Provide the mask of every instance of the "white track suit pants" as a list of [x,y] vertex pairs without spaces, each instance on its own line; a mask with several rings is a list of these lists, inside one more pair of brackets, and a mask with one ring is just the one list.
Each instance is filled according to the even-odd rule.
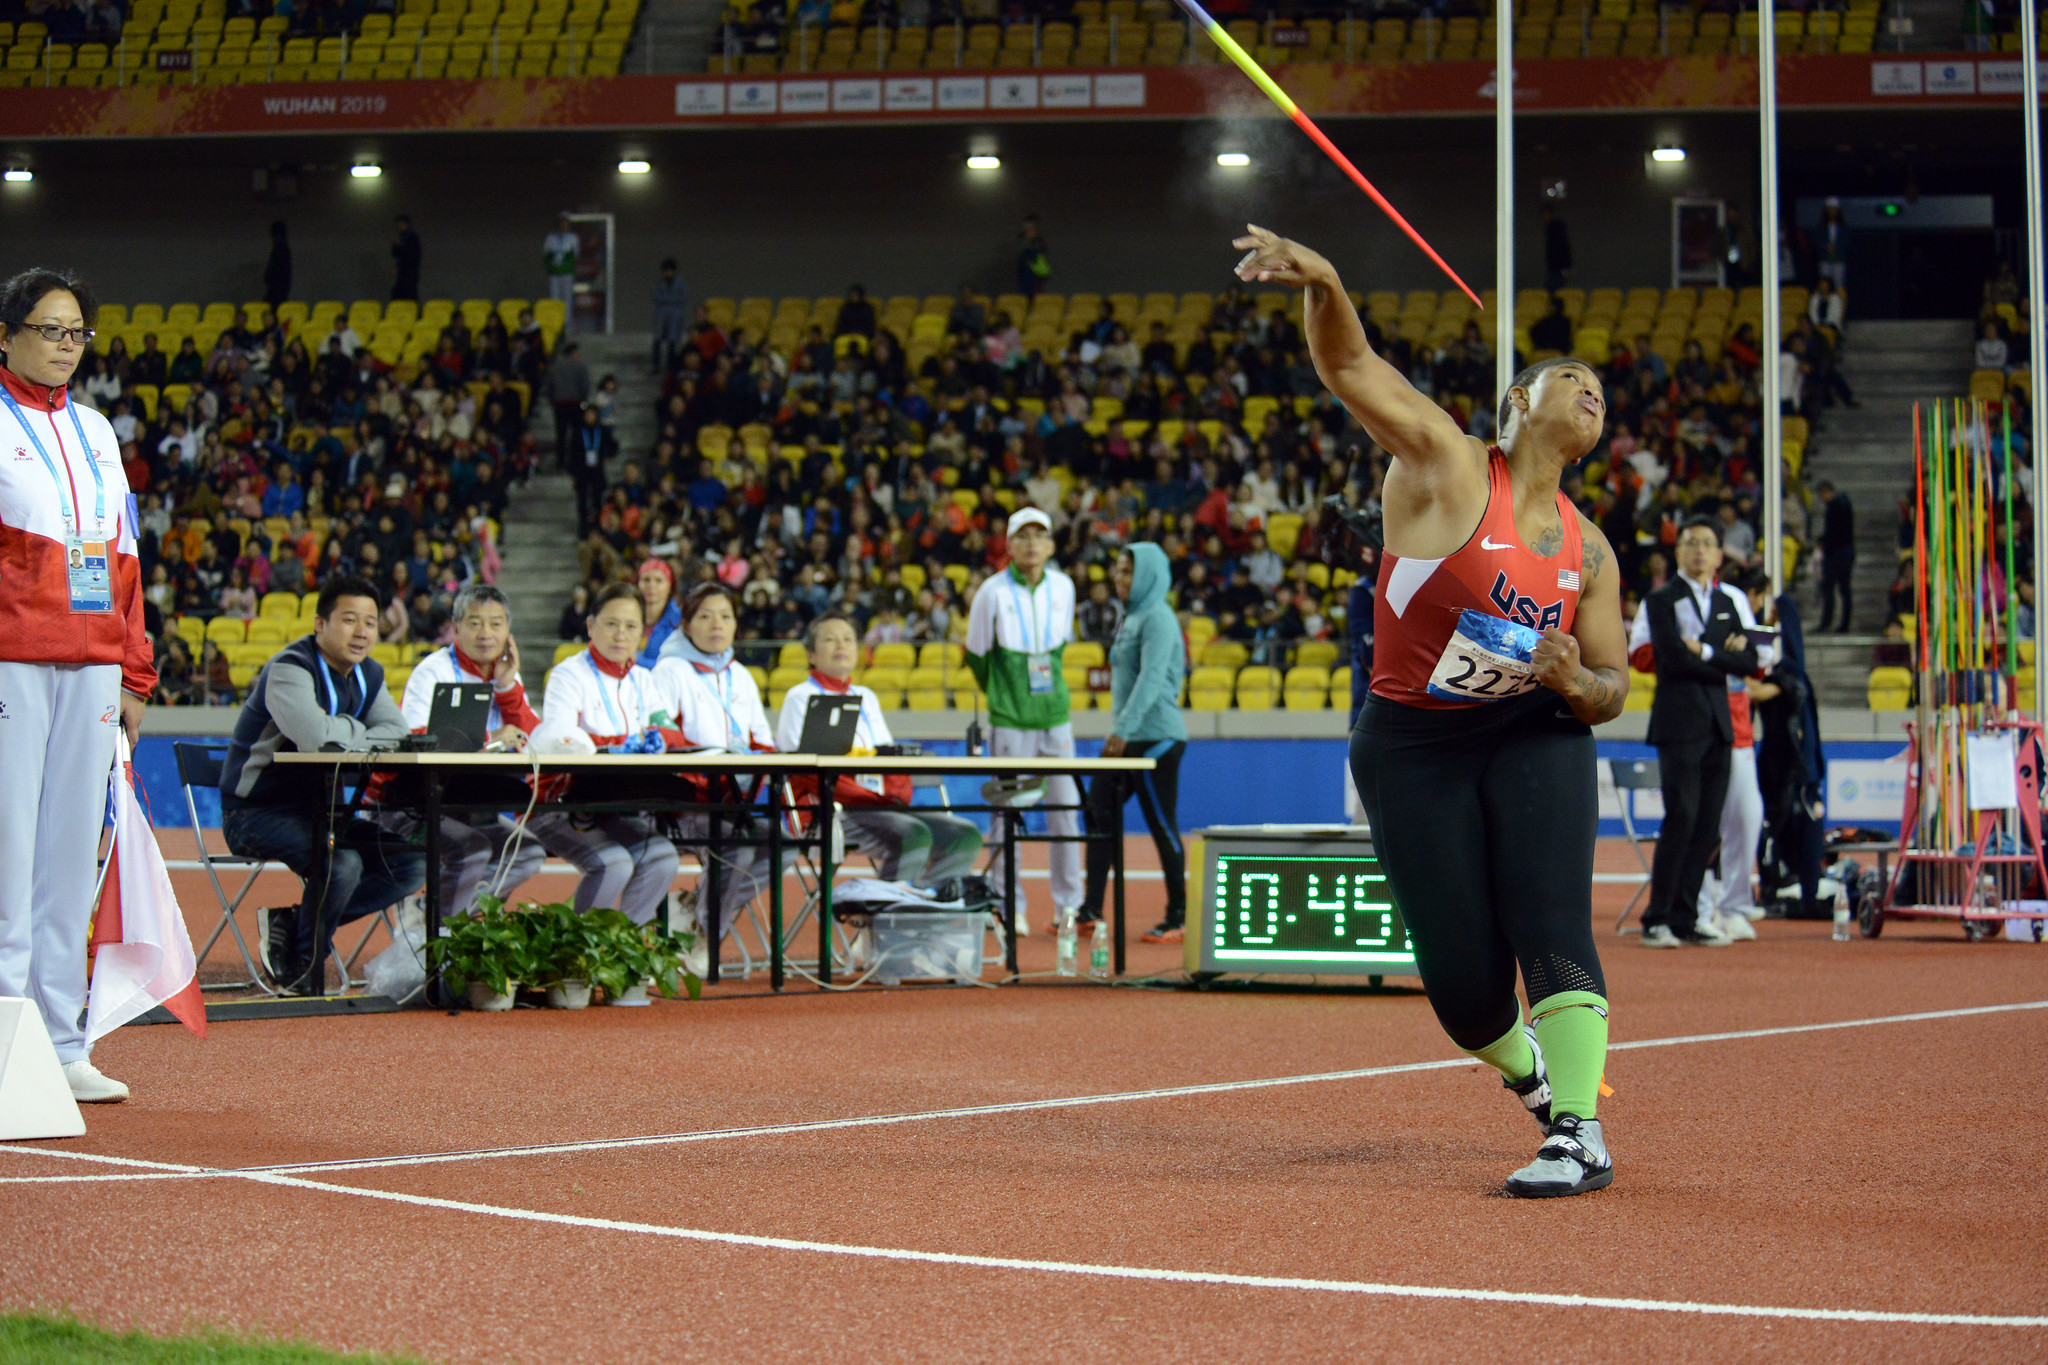
[[1722,912],[1750,910],[1755,905],[1753,882],[1757,851],[1764,820],[1764,805],[1759,782],[1754,746],[1732,748],[1728,787],[1721,819],[1721,846],[1719,866],[1720,893],[1718,906],[1711,907]]
[[121,668],[117,665],[58,665],[0,662],[0,996],[30,998],[36,1002],[61,1063],[89,1056],[82,1026],[87,987],[86,958],[99,846],[119,718]]
[[[991,727],[991,753],[998,757],[1072,757],[1076,751],[1070,722],[1042,731]],[[1082,846],[1077,842],[1049,843],[1051,897],[1056,908],[1078,909],[1085,900]],[[1082,823],[1077,809],[1080,798],[1077,786],[1070,776],[1048,777],[1043,803],[1070,808],[1045,812],[1048,833],[1074,837],[1082,832]],[[1005,874],[999,828],[992,828],[988,842],[993,851],[986,875],[992,889],[1000,896]]]

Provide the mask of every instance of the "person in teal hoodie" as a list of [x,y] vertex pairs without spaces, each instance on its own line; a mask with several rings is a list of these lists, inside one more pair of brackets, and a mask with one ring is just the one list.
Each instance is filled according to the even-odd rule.
[[[1180,625],[1166,594],[1172,578],[1166,553],[1155,543],[1136,543],[1122,552],[1112,570],[1112,583],[1126,610],[1111,647],[1112,689],[1111,734],[1102,747],[1103,757],[1151,757],[1156,767],[1150,772],[1100,774],[1090,781],[1086,806],[1090,832],[1113,828],[1117,811],[1135,794],[1158,851],[1167,895],[1164,921],[1140,937],[1147,942],[1179,942],[1183,939],[1186,900],[1184,851],[1177,825],[1177,776],[1186,748],[1186,731],[1179,705],[1186,669],[1185,645]],[[1100,917],[1111,860],[1110,849],[1098,840],[1087,844],[1087,892],[1080,921],[1085,924]]]

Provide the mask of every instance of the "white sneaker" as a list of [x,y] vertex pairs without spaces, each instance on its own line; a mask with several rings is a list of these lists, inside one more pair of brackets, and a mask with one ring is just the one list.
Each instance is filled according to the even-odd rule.
[[1696,921],[1691,934],[1687,941],[1696,946],[1716,947],[1729,946],[1735,941],[1730,935],[1724,932],[1718,923],[1711,919],[1701,919]]
[[1757,939],[1757,932],[1747,917],[1739,911],[1724,911],[1717,918],[1715,925],[1730,941],[1753,941]]
[[1673,949],[1681,947],[1683,943],[1668,926],[1661,924],[1644,929],[1640,938],[1640,946],[1648,948]]
[[82,1103],[118,1103],[126,1100],[130,1093],[127,1085],[106,1076],[95,1068],[86,1058],[63,1065],[63,1074],[75,1100]]

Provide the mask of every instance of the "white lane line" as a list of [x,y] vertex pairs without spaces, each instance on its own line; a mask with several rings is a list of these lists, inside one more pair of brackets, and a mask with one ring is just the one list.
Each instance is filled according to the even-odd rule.
[[236,1179],[517,1221],[762,1249],[917,1263],[1147,1281],[1423,1299],[1716,1316],[1895,1325],[2048,1328],[2048,1316],[2025,1316],[1788,1307],[1526,1292],[1234,1274],[923,1251],[711,1231],[546,1212],[348,1186],[271,1173],[238,1173]]
[[[0,1144],[1,1151],[150,1166],[163,1174],[0,1177],[0,1185],[234,1176],[248,1174],[354,1170],[489,1160],[535,1155],[558,1155],[871,1127],[1333,1082],[1482,1065],[1468,1055],[1457,1058],[1368,1068],[921,1111],[607,1139],[230,1169],[217,1169],[138,1161],[46,1148]],[[1748,1039],[2046,1009],[2048,1000],[2042,1000],[1748,1030],[1676,1036],[1611,1044],[1610,1052]]]

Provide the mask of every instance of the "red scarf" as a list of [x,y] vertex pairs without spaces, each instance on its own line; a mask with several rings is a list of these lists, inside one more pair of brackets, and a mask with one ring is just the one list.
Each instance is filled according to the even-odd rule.
[[474,677],[495,683],[491,675],[493,670],[466,655],[458,645],[451,645],[459,669]]
[[0,382],[23,406],[46,412],[55,412],[63,407],[67,397],[65,386],[47,387],[26,381],[10,369],[0,366]]
[[808,676],[824,691],[843,695],[849,693],[852,685],[850,679],[843,680],[830,677],[813,668]]
[[587,651],[591,661],[601,674],[622,680],[626,678],[633,666],[634,660],[630,658],[625,663],[615,664],[607,659],[593,646]]

